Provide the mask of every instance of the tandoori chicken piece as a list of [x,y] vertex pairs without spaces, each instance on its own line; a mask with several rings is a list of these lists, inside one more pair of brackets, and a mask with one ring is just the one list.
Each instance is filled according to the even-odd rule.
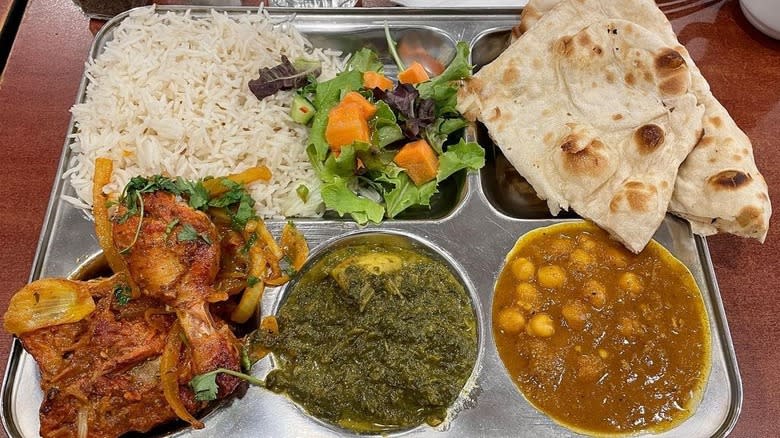
[[[216,294],[214,285],[220,265],[220,239],[217,229],[205,213],[195,210],[169,192],[158,191],[141,195],[141,214],[132,215],[124,221],[115,222],[113,228],[114,244],[123,255],[131,276],[143,294],[160,300],[175,310],[192,355],[195,375],[221,368],[240,371],[239,342],[226,324],[214,320],[209,309],[209,302],[227,299]],[[240,382],[237,378],[221,373],[217,378],[220,398],[232,393]]]
[[[159,380],[160,364],[159,359],[175,317],[163,309],[157,300],[146,297],[125,301],[116,291],[121,291],[126,282],[119,274],[109,278],[73,283],[88,289],[96,303],[94,311],[87,317],[77,322],[51,326],[21,334],[20,339],[25,348],[39,364],[44,400],[40,408],[40,434],[44,437],[115,437],[133,431],[144,432],[177,418],[165,399]],[[187,366],[182,366],[183,373],[180,377],[183,402],[194,412],[204,404],[195,401],[186,384],[192,375]]]

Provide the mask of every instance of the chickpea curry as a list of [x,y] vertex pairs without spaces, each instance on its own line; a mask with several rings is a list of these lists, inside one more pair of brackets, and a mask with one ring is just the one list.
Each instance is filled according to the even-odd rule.
[[578,432],[599,435],[631,434],[641,431],[660,432],[678,425],[693,413],[701,398],[710,370],[710,330],[700,291],[687,268],[654,240],[638,255],[633,254],[594,225],[583,221],[555,225],[530,232],[521,238],[507,257],[505,265],[497,280],[493,306],[493,326],[498,352],[511,377],[529,402],[557,422]]

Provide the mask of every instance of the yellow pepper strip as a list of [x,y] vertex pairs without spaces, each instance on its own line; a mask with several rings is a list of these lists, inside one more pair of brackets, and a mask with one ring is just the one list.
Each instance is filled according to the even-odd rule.
[[140,291],[131,277],[128,269],[124,260],[114,246],[111,223],[109,217],[107,202],[108,200],[103,191],[104,186],[110,182],[113,169],[113,162],[109,159],[101,157],[95,159],[95,169],[93,181],[93,213],[97,238],[109,266],[114,273],[121,273],[126,277],[131,288],[131,294],[134,299],[140,296]]
[[[236,183],[245,185],[259,180],[266,181],[264,182],[270,181],[272,175],[270,169],[264,165],[259,165],[261,166],[252,167],[242,172],[224,177],[225,178]],[[222,178],[215,178],[202,182],[211,197],[220,195],[228,191],[228,189],[225,185],[221,183]]]

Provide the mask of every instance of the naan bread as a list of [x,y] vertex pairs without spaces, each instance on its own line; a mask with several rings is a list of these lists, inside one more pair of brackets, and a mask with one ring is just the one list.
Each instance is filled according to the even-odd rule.
[[[676,48],[685,59],[691,71],[693,91],[705,111],[702,123],[704,135],[680,167],[669,207],[670,212],[690,221],[694,233],[710,235],[720,231],[757,239],[763,242],[768,231],[771,206],[766,182],[756,166],[751,142],[720,103],[714,97],[707,82],[686,51],[682,50],[670,24],[663,13],[656,6],[649,10],[647,5],[637,8],[638,2],[620,0],[613,17],[633,20],[656,34],[668,44]],[[517,37],[535,25],[543,15],[554,8],[562,0],[531,0],[522,13],[520,23],[513,33]],[[645,10],[639,15],[635,14],[637,9]]]
[[682,55],[652,32],[628,20],[612,18],[613,2],[608,0],[577,0],[575,4],[565,2],[540,18],[539,22],[490,64],[484,67],[467,82],[459,94],[459,110],[469,118],[481,120],[506,157],[531,184],[553,214],[571,208],[584,217],[592,220],[635,252],[641,251],[663,220],[671,196],[678,167],[700,138],[703,109],[690,90],[691,73]]

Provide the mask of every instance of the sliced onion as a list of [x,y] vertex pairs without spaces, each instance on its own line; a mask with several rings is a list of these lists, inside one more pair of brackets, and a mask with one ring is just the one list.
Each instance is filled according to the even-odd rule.
[[306,241],[303,235],[292,223],[288,222],[283,228],[280,240],[283,253],[290,259],[292,266],[296,271],[300,270],[308,257],[309,249]]
[[78,410],[77,427],[77,434],[78,438],[87,438],[89,430],[88,429],[88,412],[86,407],[82,407]]
[[77,322],[85,318],[95,310],[95,303],[88,288],[85,283],[61,279],[41,279],[27,285],[13,295],[10,301],[8,309],[4,316],[4,324],[5,330],[16,335],[27,333],[39,329],[64,324]]
[[203,428],[204,424],[198,420],[188,412],[180,397],[179,388],[179,373],[178,367],[182,342],[182,331],[177,320],[173,325],[167,337],[166,344],[160,360],[160,374],[162,387],[165,399],[176,415],[181,419],[187,422],[193,427],[197,429]]

